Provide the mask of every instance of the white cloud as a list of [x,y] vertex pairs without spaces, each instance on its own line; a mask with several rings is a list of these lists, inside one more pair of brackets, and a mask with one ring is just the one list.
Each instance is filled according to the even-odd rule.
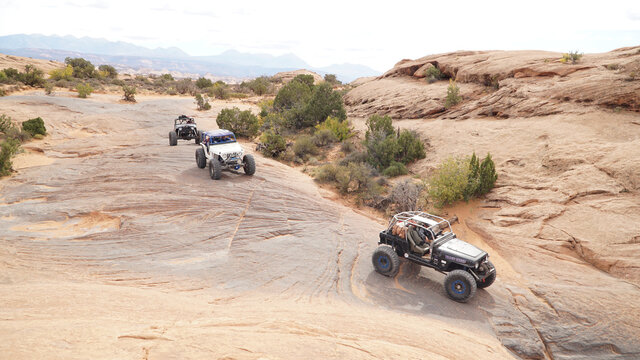
[[324,66],[334,63],[362,63],[383,71],[402,58],[415,58],[430,54],[465,49],[539,49],[561,51],[576,49],[585,52],[601,52],[624,46],[636,45],[640,35],[640,3],[636,1],[583,2],[579,3],[543,0],[535,2],[507,1],[458,1],[454,3],[398,0],[393,2],[328,0],[321,2],[244,0],[240,2],[183,0],[125,1],[84,1],[75,0],[59,3],[41,0],[3,2],[0,18],[0,34],[33,33],[86,36],[134,42],[139,45],[154,47],[176,46],[193,55],[212,55],[231,48],[243,51],[272,53],[276,55],[293,52],[315,66]]

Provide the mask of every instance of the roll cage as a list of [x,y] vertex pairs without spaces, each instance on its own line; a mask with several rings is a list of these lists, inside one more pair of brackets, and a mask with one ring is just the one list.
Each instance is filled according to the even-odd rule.
[[390,232],[393,226],[397,224],[412,225],[423,229],[431,234],[431,239],[436,239],[439,234],[449,233],[453,233],[450,222],[443,218],[430,214],[418,211],[409,211],[407,212],[402,212],[395,215],[391,219],[387,228],[387,232]]

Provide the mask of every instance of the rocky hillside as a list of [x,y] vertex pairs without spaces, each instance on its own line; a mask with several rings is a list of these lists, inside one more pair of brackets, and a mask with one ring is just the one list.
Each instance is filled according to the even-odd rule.
[[[562,54],[542,51],[467,51],[427,56],[416,60],[402,60],[383,75],[354,89],[344,98],[352,116],[368,116],[375,113],[388,114],[395,118],[417,118],[443,116],[453,118],[464,118],[472,116],[521,117],[538,116],[569,112],[576,113],[585,112],[594,107],[640,112],[640,46],[618,49],[604,54],[586,54],[575,63],[561,61]],[[449,79],[456,79],[464,102],[448,110],[443,106]],[[424,79],[426,70],[430,67],[437,67],[445,79],[430,84]]]

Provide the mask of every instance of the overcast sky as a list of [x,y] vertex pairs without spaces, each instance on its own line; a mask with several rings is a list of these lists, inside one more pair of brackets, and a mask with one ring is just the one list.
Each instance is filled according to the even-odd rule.
[[318,67],[336,63],[356,63],[366,65],[383,72],[403,58],[416,58],[431,54],[458,50],[515,49],[535,49],[565,52],[576,50],[587,53],[609,51],[619,47],[640,45],[640,0],[622,1],[482,1],[352,1],[344,0],[302,1],[253,0],[201,1],[186,0],[120,1],[83,0],[63,1],[25,0],[0,0],[0,36],[21,33],[31,34],[88,36],[129,42],[148,47],[177,46],[191,55],[214,55],[230,48],[245,52],[279,54],[294,53],[312,65]]

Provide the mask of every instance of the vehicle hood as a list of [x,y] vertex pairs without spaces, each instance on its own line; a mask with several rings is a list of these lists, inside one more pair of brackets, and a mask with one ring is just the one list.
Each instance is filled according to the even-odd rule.
[[242,154],[243,150],[239,143],[236,142],[234,143],[218,144],[214,145],[210,145],[209,150],[211,152],[217,154],[224,154],[237,153]]
[[440,251],[444,254],[457,258],[468,260],[475,261],[479,260],[487,254],[486,252],[468,243],[456,238],[453,238],[445,243],[439,247],[439,251]]

